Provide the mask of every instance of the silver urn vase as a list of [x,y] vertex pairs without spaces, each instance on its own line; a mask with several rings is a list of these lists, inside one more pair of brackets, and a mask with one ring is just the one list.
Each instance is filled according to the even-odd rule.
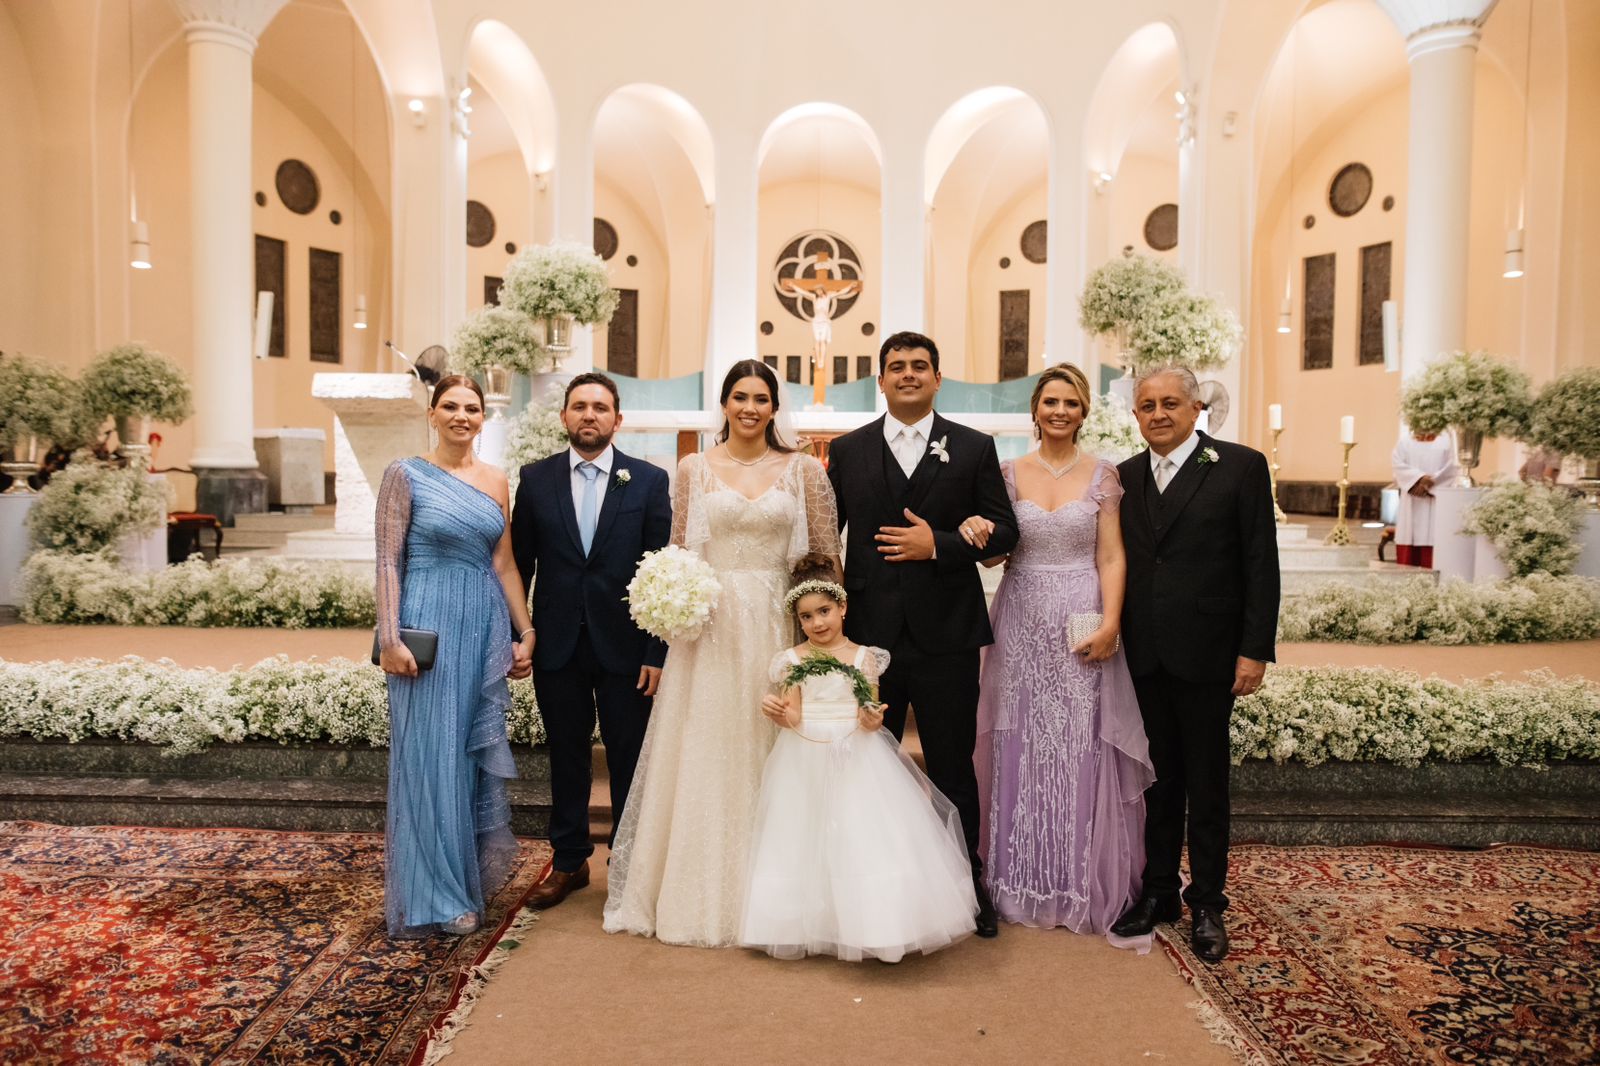
[[45,449],[41,440],[36,435],[28,434],[17,438],[4,448],[4,461],[0,463],[0,469],[12,478],[12,483],[4,495],[35,495],[36,491],[30,486],[28,479],[39,471]]
[[1466,488],[1475,487],[1476,483],[1472,476],[1473,470],[1479,465],[1484,434],[1479,430],[1458,427],[1455,431],[1458,464],[1460,468],[1460,473],[1455,487]]
[[486,367],[484,373],[485,401],[489,421],[503,421],[507,418],[505,413],[510,404],[511,371],[507,367],[497,364]]

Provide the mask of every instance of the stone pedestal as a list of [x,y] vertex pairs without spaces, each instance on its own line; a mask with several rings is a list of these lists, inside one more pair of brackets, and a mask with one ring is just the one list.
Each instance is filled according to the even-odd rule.
[[256,468],[196,467],[196,512],[215,515],[225,527],[232,527],[236,515],[264,513],[268,510],[267,500],[268,486],[266,477]]
[[1509,572],[1499,557],[1494,547],[1487,537],[1480,535],[1473,538],[1474,550],[1472,579],[1476,582],[1493,582],[1509,577]]
[[254,446],[258,464],[267,481],[267,502],[270,507],[279,507],[288,512],[303,511],[325,503],[325,480],[323,474],[323,457],[326,438],[323,430],[314,428],[283,428],[257,431],[254,435]]
[[20,569],[31,549],[30,537],[25,525],[26,516],[38,499],[36,493],[17,493],[13,494],[0,494],[0,606],[13,606],[21,604],[18,580]]
[[1473,581],[1475,571],[1476,537],[1459,532],[1464,520],[1464,513],[1487,490],[1483,488],[1436,487],[1433,491],[1435,498],[1433,513],[1433,561],[1441,579],[1458,578]]
[[167,542],[167,477],[163,474],[149,475],[149,481],[158,486],[162,500],[160,520],[155,529],[142,536],[128,536],[121,538],[115,546],[122,568],[134,573],[159,571],[168,565]]
[[1585,516],[1585,521],[1577,536],[1581,547],[1581,553],[1575,564],[1574,573],[1583,576],[1600,579],[1600,511],[1588,511]]
[[374,536],[376,498],[385,470],[394,460],[426,452],[428,445],[426,422],[427,391],[412,374],[318,373],[313,380],[313,396],[335,412],[334,435],[336,502],[334,531],[308,531],[289,534],[284,553],[288,557],[342,560],[356,566],[370,566],[375,559]]

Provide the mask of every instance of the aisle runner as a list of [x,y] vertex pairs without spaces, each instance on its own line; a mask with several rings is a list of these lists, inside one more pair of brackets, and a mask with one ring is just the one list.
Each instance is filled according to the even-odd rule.
[[485,959],[548,859],[548,847],[528,842],[481,930],[469,937],[389,941],[383,930],[382,835],[231,830],[185,830],[107,827],[80,828],[0,821],[0,1062],[288,1062],[400,1064],[420,1056],[423,1039],[460,998],[471,968]]
[[1163,944],[1205,999],[1200,1008],[1209,1027],[1253,1066],[1324,1063],[1411,1066],[1415,1064],[1570,1064],[1600,1062],[1600,854],[1506,846],[1475,852],[1389,847],[1352,848],[1239,846],[1232,850],[1227,921],[1233,950],[1221,965],[1200,964],[1189,947],[1187,919],[1163,937]]

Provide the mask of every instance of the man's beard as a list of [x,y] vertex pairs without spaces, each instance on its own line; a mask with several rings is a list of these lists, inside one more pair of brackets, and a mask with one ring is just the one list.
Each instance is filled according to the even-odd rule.
[[[570,441],[587,450],[602,451],[611,443],[615,432],[602,432],[596,427],[581,428],[575,433],[569,434]],[[592,440],[585,437],[586,433],[592,436]]]

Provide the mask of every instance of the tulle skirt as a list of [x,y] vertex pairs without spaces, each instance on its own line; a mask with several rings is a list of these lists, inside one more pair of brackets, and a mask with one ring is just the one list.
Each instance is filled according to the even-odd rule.
[[739,942],[785,959],[825,953],[852,962],[871,957],[894,963],[910,952],[932,953],[975,931],[976,899],[959,818],[952,804],[925,777],[887,731],[861,732],[850,722],[807,722],[802,732],[782,730],[766,764],[757,810]]

